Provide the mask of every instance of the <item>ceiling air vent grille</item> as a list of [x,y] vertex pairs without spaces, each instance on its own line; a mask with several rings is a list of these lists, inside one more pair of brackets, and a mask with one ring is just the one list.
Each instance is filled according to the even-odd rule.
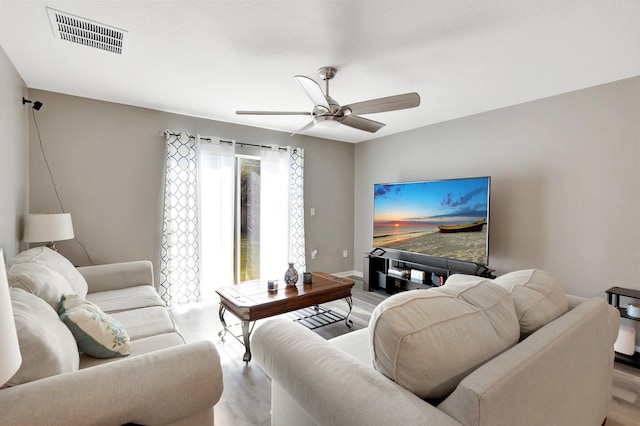
[[118,54],[122,54],[125,46],[125,41],[127,32],[122,30],[49,8],[47,8],[53,31],[56,37],[63,40]]

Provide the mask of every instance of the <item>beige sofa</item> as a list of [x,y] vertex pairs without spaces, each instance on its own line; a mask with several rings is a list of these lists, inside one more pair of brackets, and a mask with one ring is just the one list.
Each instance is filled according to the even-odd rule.
[[602,425],[610,408],[614,352],[613,347],[619,324],[619,313],[600,298],[586,299],[565,295],[556,277],[539,271],[517,271],[490,282],[472,277],[452,276],[443,287],[402,293],[386,299],[373,313],[369,327],[327,341],[300,325],[277,319],[264,323],[253,333],[252,344],[255,359],[272,378],[272,425],[510,425]]
[[[185,344],[167,308],[153,287],[152,263],[143,261],[75,268],[59,254],[41,246],[23,252],[7,263],[7,274],[23,361],[19,371],[0,392],[0,423],[15,425],[119,425],[130,423],[149,425],[213,425],[213,405],[221,398],[223,386],[221,365],[215,346],[209,341]],[[98,306],[124,327],[129,338],[128,355],[107,359],[98,359],[79,352],[74,337],[60,319],[55,308],[62,295],[70,292]]]

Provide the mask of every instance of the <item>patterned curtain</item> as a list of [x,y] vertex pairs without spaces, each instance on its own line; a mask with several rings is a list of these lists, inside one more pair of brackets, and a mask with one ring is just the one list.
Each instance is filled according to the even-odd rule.
[[290,247],[291,259],[294,263],[295,268],[301,272],[306,271],[305,243],[304,220],[304,149],[299,147],[290,150]]
[[[183,133],[173,134],[166,131],[166,151],[165,184],[159,291],[162,298],[169,307],[203,300],[203,296],[210,296],[212,288],[202,288],[204,270],[201,259],[204,254],[208,267],[211,262],[210,282],[232,283],[233,259],[233,240],[225,237],[233,233],[234,154],[235,144],[220,143],[219,138],[206,138],[207,143]],[[285,273],[288,261],[292,261],[299,272],[306,272],[304,220],[304,152],[303,148],[279,147],[274,145],[261,152],[261,209],[260,216],[265,225],[261,227],[261,274],[269,274],[267,280]]]
[[165,175],[164,208],[161,253],[159,294],[169,307],[200,300],[200,259],[198,179],[198,160],[196,139],[185,134],[172,134],[166,131],[166,152]]

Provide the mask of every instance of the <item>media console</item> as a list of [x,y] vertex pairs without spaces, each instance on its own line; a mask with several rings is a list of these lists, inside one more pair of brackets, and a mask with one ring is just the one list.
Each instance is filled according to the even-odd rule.
[[471,263],[433,257],[412,253],[392,251],[387,251],[378,248],[365,255],[363,273],[363,291],[376,291],[391,294],[403,291],[417,289],[425,289],[444,284],[451,274],[458,273],[489,278],[495,278],[493,271],[485,266]]

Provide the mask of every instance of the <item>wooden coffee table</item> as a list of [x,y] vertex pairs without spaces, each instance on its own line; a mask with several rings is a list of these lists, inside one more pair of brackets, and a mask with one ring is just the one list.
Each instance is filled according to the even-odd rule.
[[266,318],[344,298],[348,304],[349,312],[344,320],[347,327],[352,328],[352,321],[348,319],[353,305],[351,291],[355,281],[315,271],[312,275],[312,283],[306,284],[299,281],[295,287],[286,287],[281,284],[276,292],[268,292],[267,282],[248,282],[233,286],[223,287],[216,291],[220,298],[219,317],[224,328],[218,334],[222,341],[229,329],[223,315],[227,310],[241,320],[243,343],[245,347],[245,353],[242,360],[248,363],[251,359],[250,337],[255,321]]

